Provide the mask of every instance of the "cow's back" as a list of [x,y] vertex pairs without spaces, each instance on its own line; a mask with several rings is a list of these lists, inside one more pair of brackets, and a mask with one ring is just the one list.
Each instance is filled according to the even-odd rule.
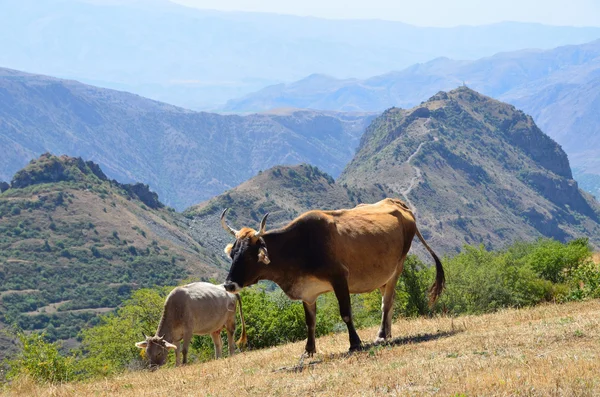
[[234,295],[226,291],[222,285],[216,285],[204,282],[195,282],[178,288],[185,293],[186,298],[185,311],[187,319],[190,323],[193,329],[193,334],[207,334],[219,330],[221,330],[230,316],[235,316],[235,311],[236,299]]
[[[349,269],[349,286],[352,292],[366,292],[382,285],[393,273],[401,257],[407,254],[416,230],[416,225],[414,216],[408,207],[402,201],[394,199],[385,199],[373,204],[362,204],[352,209],[323,212],[330,218],[331,226],[331,247],[334,257]],[[364,281],[373,279],[372,284]]]

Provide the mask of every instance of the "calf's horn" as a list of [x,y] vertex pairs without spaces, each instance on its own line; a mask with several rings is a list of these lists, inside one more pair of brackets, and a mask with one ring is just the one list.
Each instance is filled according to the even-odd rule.
[[235,238],[238,231],[232,228],[228,225],[227,224],[224,218],[226,213],[228,210],[228,208],[226,208],[222,213],[220,217],[220,221],[223,228],[223,229],[231,234],[232,234]]
[[266,231],[266,221],[269,214],[270,213],[266,213],[263,218],[260,224],[260,227],[258,232],[256,232],[255,236],[258,237],[262,236]]

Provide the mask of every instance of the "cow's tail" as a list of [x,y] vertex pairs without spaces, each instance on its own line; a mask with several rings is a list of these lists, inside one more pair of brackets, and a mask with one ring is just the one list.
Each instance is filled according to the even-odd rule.
[[436,270],[436,278],[434,284],[430,287],[429,292],[429,302],[430,306],[434,304],[443,291],[445,284],[445,277],[444,270],[442,266],[441,262],[438,257],[425,241],[423,237],[416,227],[416,234],[425,247],[429,252],[432,256],[435,262]]
[[242,326],[242,332],[241,336],[237,342],[236,343],[239,348],[245,347],[247,344],[247,338],[245,321],[244,319],[242,307],[242,302],[241,298],[239,294],[236,294],[237,300],[239,305],[239,309]]

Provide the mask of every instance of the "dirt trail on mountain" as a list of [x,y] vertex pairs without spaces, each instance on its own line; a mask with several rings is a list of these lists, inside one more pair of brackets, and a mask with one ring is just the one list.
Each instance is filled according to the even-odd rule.
[[422,181],[422,176],[421,169],[414,165],[409,164],[415,156],[418,155],[421,149],[424,145],[428,143],[437,141],[439,139],[436,137],[431,141],[421,142],[415,151],[415,152],[410,155],[406,161],[405,164],[411,165],[415,172],[415,176],[411,180],[408,187],[405,189],[400,191],[400,194],[402,194],[406,202],[412,210],[415,215],[417,213],[417,209],[412,203],[408,196],[416,185]]

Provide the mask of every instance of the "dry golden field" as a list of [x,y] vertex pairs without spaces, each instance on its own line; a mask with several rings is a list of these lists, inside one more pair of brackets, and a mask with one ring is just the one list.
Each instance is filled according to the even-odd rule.
[[[24,379],[4,389],[6,395],[49,396],[243,396],[247,395],[302,396],[322,395],[329,396],[416,395],[465,396],[585,396],[600,395],[600,300],[558,305],[549,304],[530,309],[508,310],[489,315],[446,318],[398,320],[392,329],[397,338],[395,346],[368,346],[365,351],[349,355],[345,353],[348,344],[346,332],[317,339],[318,354],[312,359],[305,361],[303,371],[293,372],[303,348],[303,342],[240,354],[233,358],[152,372],[131,372],[112,378],[88,382],[59,385],[38,385]],[[373,339],[376,329],[359,330],[363,340]]]

